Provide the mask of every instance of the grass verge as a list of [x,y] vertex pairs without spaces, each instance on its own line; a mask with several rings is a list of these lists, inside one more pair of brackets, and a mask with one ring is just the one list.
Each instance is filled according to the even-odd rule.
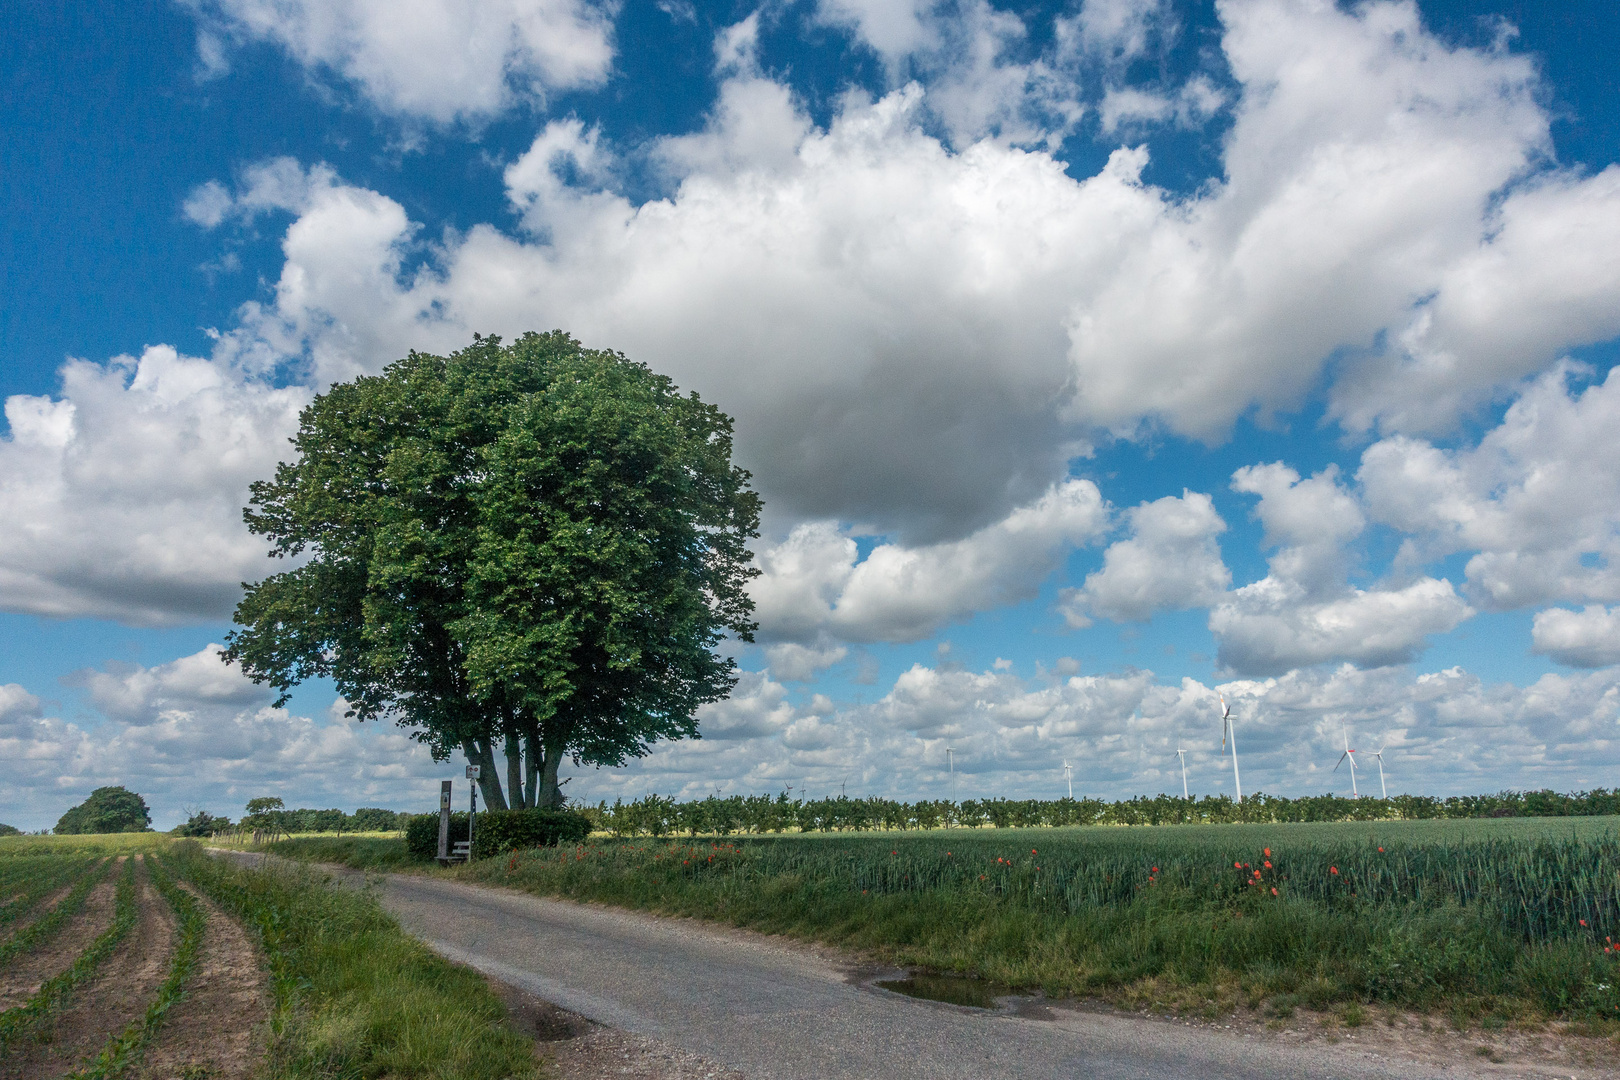
[[443,960],[405,934],[368,891],[332,887],[327,876],[303,867],[274,866],[255,870],[209,858],[198,844],[187,842],[172,848],[176,870],[256,933],[272,976],[272,1047],[266,1075],[273,1080],[322,1077],[389,1077],[395,1080],[503,1080],[535,1076],[534,1044],[507,1025],[505,1008],[480,975]]
[[552,895],[706,919],[862,950],[898,963],[1040,989],[1053,996],[1094,996],[1132,1005],[1218,1014],[1241,1004],[1274,1012],[1370,1003],[1490,1021],[1576,1020],[1606,1034],[1620,1033],[1620,956],[1611,944],[1616,875],[1612,840],[1396,846],[1332,833],[1291,835],[1289,845],[1235,857],[1218,829],[1180,840],[1155,830],[1018,833],[693,842],[608,841],[482,861],[452,872],[457,877]]
[[25,1003],[0,1013],[0,1052],[17,1037],[34,1026],[62,1004],[74,988],[87,979],[109,958],[136,923],[139,913],[134,876],[135,863],[131,858],[126,864],[117,886],[113,922],[74,961],[67,969],[45,981],[37,992]]

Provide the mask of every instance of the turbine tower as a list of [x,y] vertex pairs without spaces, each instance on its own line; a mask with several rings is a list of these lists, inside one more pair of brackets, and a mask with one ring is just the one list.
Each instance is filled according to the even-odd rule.
[[1356,768],[1353,754],[1357,752],[1348,746],[1347,728],[1344,733],[1344,751],[1335,767],[1334,772],[1348,760],[1350,767],[1350,775],[1352,782],[1353,797],[1360,798],[1356,780]]
[[1184,751],[1179,745],[1176,752],[1180,761],[1184,792],[1184,800],[1189,799]]
[[946,750],[950,777],[951,797],[951,801],[954,806],[956,800],[956,787],[954,779],[954,748],[947,746]]
[[1068,786],[1068,797],[1073,800],[1072,781],[1072,773],[1073,769],[1072,765],[1065,760],[1062,767],[1066,775]]
[[1381,792],[1381,798],[1387,802],[1387,787],[1385,784],[1384,772],[1382,760],[1382,754],[1385,747],[1382,746],[1372,755],[1377,759],[1378,763]]
[[1230,719],[1231,712],[1230,706],[1225,703],[1223,695],[1218,694],[1222,710],[1223,732],[1223,752],[1229,739],[1230,740],[1234,772],[1234,781],[1236,793],[1236,803],[1242,803],[1242,797],[1237,754],[1235,742],[1235,726]]

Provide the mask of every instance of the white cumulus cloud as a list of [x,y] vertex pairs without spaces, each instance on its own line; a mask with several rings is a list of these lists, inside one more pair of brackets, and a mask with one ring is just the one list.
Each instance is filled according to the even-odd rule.
[[875,547],[862,559],[853,535],[831,522],[813,522],[796,527],[784,541],[759,551],[756,559],[763,574],[749,585],[764,638],[804,642],[826,637],[848,642],[917,640],[973,613],[1031,598],[1071,548],[1094,539],[1106,528],[1107,512],[1096,486],[1088,480],[1069,480],[1053,488],[1043,498],[960,540],[912,548],[888,542]]
[[1579,668],[1596,668],[1620,664],[1620,608],[1611,609],[1598,605],[1588,605],[1578,612],[1562,608],[1552,608],[1537,613],[1533,619],[1532,637],[1535,652],[1549,656],[1561,663]]
[[148,623],[223,617],[234,607],[242,581],[264,574],[266,547],[246,532],[241,520],[249,483],[272,472],[311,393],[301,385],[277,388],[216,360],[186,357],[159,345],[105,365],[74,360],[63,367],[58,397],[12,396],[4,403],[9,432],[0,441],[0,607],[56,617],[93,616]]
[[1066,590],[1060,595],[1060,608],[1071,627],[1089,626],[1092,614],[1117,621],[1147,621],[1155,611],[1204,607],[1218,602],[1231,582],[1231,574],[1223,562],[1216,538],[1227,528],[1207,494],[1186,491],[1181,497],[1168,497],[1133,508],[1126,515],[1132,535],[1107,547],[1102,568],[1087,576],[1082,588]]
[[227,41],[261,41],[275,44],[316,77],[334,75],[354,86],[374,107],[387,114],[439,123],[485,120],[523,100],[545,100],[546,93],[601,84],[609,74],[613,60],[612,21],[618,4],[572,0],[481,0],[475,4],[450,0],[184,0],[201,16],[204,66],[217,72],[228,63]]

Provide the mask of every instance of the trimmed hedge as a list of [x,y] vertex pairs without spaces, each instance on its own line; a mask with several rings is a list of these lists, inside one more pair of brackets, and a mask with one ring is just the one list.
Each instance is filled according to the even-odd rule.
[[577,813],[536,809],[491,811],[480,814],[476,826],[473,855],[475,859],[487,858],[509,851],[583,841],[593,828],[589,819]]
[[[582,841],[589,835],[592,827],[588,817],[572,812],[526,809],[485,811],[478,815],[473,858],[486,858],[508,851]],[[413,857],[422,860],[431,860],[437,856],[439,813],[413,815],[404,827],[407,848]],[[450,843],[467,840],[468,816],[466,812],[452,813],[449,834]]]

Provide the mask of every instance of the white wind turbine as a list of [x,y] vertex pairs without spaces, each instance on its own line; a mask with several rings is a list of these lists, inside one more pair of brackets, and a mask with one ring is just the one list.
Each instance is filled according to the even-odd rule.
[[1380,746],[1380,748],[1372,754],[1378,761],[1379,774],[1381,789],[1381,798],[1387,801],[1387,787],[1385,783],[1382,755],[1385,746]]
[[1350,774],[1352,782],[1353,797],[1359,798],[1356,780],[1356,767],[1353,754],[1357,752],[1348,746],[1348,740],[1347,729],[1344,729],[1344,752],[1335,767],[1335,771],[1348,760],[1350,767]]
[[1072,773],[1073,769],[1072,765],[1065,760],[1062,767],[1066,775],[1068,786],[1068,797],[1073,800],[1072,781]]
[[1184,792],[1184,799],[1189,798],[1185,763],[1184,750],[1178,745],[1176,752],[1180,761]]
[[1230,706],[1225,703],[1223,695],[1218,694],[1222,710],[1223,732],[1223,751],[1225,750],[1228,739],[1230,739],[1234,772],[1234,780],[1237,802],[1242,803],[1241,783],[1239,775],[1238,760],[1235,742],[1235,727],[1230,719],[1231,712]]

